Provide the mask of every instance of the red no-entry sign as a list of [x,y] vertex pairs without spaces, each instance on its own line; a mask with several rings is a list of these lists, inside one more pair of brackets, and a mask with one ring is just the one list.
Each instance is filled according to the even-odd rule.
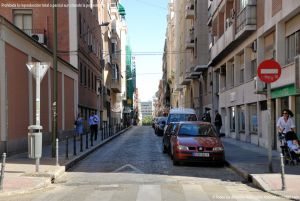
[[279,78],[281,74],[281,68],[280,64],[273,60],[266,60],[259,64],[257,71],[259,79],[262,81],[266,83],[270,83],[274,82],[279,79]]

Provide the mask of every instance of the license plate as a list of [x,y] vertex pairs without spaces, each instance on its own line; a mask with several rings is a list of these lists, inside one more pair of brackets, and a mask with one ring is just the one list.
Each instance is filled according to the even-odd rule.
[[198,157],[209,157],[209,153],[193,153],[193,156]]

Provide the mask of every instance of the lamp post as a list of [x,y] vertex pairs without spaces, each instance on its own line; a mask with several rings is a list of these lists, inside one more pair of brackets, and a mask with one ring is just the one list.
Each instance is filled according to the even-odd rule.
[[34,77],[36,81],[36,116],[35,114],[36,120],[35,125],[32,125],[28,127],[29,131],[28,136],[28,154],[29,158],[33,158],[36,159],[36,172],[39,172],[39,164],[40,158],[42,154],[42,127],[40,124],[40,84],[42,79],[46,73],[51,63],[47,62],[30,62],[26,64],[29,70],[32,74]]
[[57,128],[57,90],[58,92],[57,85],[57,9],[56,4],[57,6],[57,0],[53,0],[53,66],[54,70],[53,77],[53,95],[52,112],[53,116],[52,117],[52,157],[54,158],[56,155],[56,148]]

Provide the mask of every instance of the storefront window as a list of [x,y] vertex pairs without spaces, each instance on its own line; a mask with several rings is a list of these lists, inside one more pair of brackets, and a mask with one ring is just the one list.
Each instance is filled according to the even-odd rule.
[[296,111],[294,113],[295,117],[294,115],[294,119],[296,126],[296,131],[298,130],[297,134],[299,139],[300,135],[299,131],[300,127],[300,96],[296,96],[295,105],[296,103],[296,109],[295,107]]
[[245,132],[245,106],[239,106],[239,131]]
[[254,104],[249,105],[249,117],[250,133],[255,134],[257,134],[258,127],[257,120],[257,105],[256,103]]

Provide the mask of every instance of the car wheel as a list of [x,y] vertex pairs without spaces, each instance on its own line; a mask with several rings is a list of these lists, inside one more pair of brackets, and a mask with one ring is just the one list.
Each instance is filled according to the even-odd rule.
[[162,151],[163,153],[167,153],[167,150],[164,144],[164,142],[162,142]]
[[180,165],[179,161],[176,159],[175,158],[173,155],[173,165],[176,166]]

